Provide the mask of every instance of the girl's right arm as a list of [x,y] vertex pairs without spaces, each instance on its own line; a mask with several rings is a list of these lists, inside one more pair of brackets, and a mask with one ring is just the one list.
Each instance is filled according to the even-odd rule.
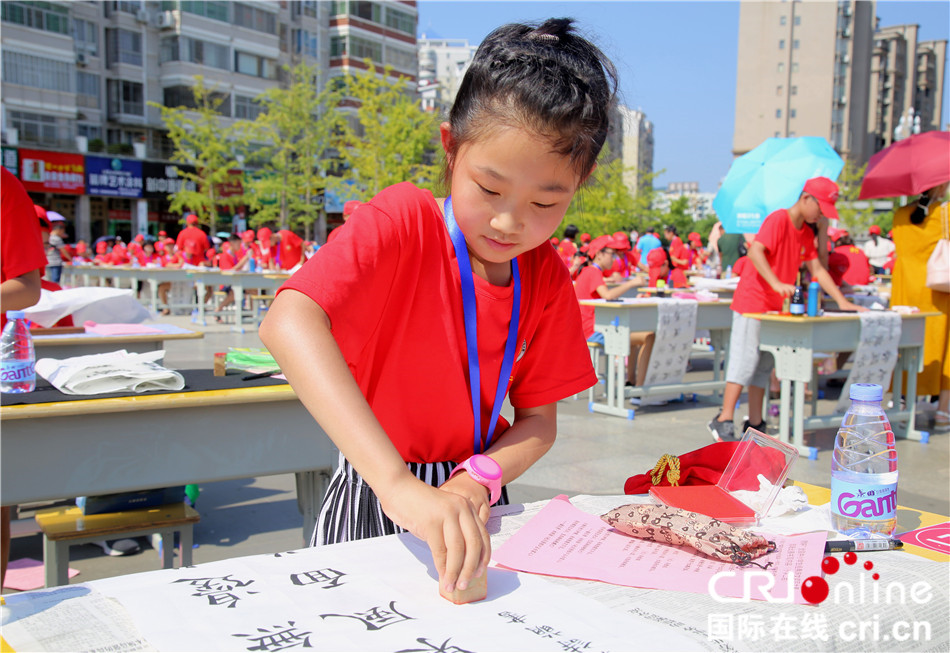
[[375,492],[385,513],[396,523],[426,542],[431,550],[444,593],[467,588],[470,579],[484,574],[490,558],[490,539],[471,502],[460,496],[430,486],[414,477],[378,421],[356,382],[333,336],[329,317],[317,303],[297,290],[289,289],[277,295],[260,328],[260,337],[279,365],[298,397],[342,453]]

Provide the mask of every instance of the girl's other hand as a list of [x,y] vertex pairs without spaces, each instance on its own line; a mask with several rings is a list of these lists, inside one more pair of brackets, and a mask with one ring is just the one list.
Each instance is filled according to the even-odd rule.
[[471,579],[480,576],[486,572],[491,553],[490,539],[477,509],[471,500],[455,492],[432,487],[413,477],[407,477],[392,486],[385,496],[379,495],[382,508],[393,521],[426,542],[432,553],[442,591],[448,594],[458,589],[465,590]]
[[476,513],[484,525],[490,516],[490,490],[473,479],[467,472],[457,474],[441,485],[439,489],[462,496],[469,500],[475,508]]

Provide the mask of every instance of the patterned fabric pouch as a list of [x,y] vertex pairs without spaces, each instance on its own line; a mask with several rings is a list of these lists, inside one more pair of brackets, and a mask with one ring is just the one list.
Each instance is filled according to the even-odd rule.
[[755,565],[764,569],[769,567],[773,562],[763,564],[752,562],[753,559],[771,553],[775,548],[775,543],[743,529],[737,528],[705,515],[664,505],[646,504],[626,504],[603,514],[600,518],[613,528],[630,536],[678,546],[688,546],[719,560],[735,563],[740,566]]

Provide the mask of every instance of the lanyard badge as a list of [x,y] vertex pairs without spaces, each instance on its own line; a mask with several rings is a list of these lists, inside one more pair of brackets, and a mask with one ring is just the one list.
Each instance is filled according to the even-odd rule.
[[474,419],[474,454],[482,453],[490,447],[514,361],[520,312],[521,284],[517,259],[511,259],[513,286],[512,312],[503,358],[484,446],[482,446],[480,396],[481,392],[480,371],[478,356],[477,323],[477,309],[473,274],[466,241],[454,217],[450,196],[445,200],[444,210],[447,227],[455,250],[460,276],[471,395]]

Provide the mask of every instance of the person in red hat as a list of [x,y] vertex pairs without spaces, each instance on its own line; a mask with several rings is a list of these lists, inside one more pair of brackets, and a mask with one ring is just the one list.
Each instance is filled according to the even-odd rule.
[[651,250],[647,256],[649,275],[649,287],[658,287],[658,281],[663,280],[667,288],[686,288],[689,284],[684,272],[680,269],[671,266],[672,261],[669,252],[663,247]]
[[636,267],[631,268],[626,255],[632,250],[627,234],[622,231],[617,231],[612,236],[615,246],[616,254],[613,261],[613,265],[608,276],[609,281],[619,282],[623,279],[629,278],[636,270]]
[[[174,269],[179,269],[183,267],[185,263],[183,256],[176,250],[176,241],[170,238],[165,238],[162,259],[162,267]],[[163,282],[159,284],[157,289],[160,301],[165,307],[160,314],[163,315],[169,315],[171,311],[168,305],[168,296],[171,286],[171,282]]]
[[[605,235],[596,238],[588,245],[587,255],[591,260],[590,264],[581,269],[574,284],[574,290],[578,300],[603,299],[617,299],[628,291],[644,284],[641,279],[634,277],[620,284],[608,287],[605,279],[618,252],[617,246],[621,244],[611,236]],[[595,330],[595,307],[580,305],[581,321],[584,334],[588,341],[604,345],[604,334]],[[638,347],[644,339],[641,334],[631,333],[631,347]],[[635,380],[637,366],[633,364],[628,366],[628,382],[632,385]]]
[[673,225],[668,225],[664,227],[664,238],[669,243],[668,250],[673,267],[683,270],[687,269],[689,265],[689,252],[687,247],[679,236],[677,228]]
[[275,236],[271,229],[267,227],[261,227],[257,232],[257,241],[259,254],[258,261],[262,270],[274,270],[276,266],[276,261],[278,249]]
[[884,267],[889,257],[895,250],[895,244],[888,238],[883,237],[881,227],[875,224],[870,226],[868,230],[869,238],[863,245],[862,249],[869,261],[872,270],[874,274],[885,274]]
[[352,215],[352,214],[364,203],[358,200],[350,200],[344,203],[342,214],[342,217],[344,225],[340,225],[327,234],[327,243],[331,242],[338,234],[336,232],[343,227]]
[[304,241],[296,232],[287,229],[283,229],[278,231],[275,235],[277,243],[277,255],[276,268],[284,271],[291,270],[298,266],[304,259]]
[[[871,269],[868,257],[861,249],[854,245],[853,240],[846,230],[835,240],[835,252],[846,258],[848,263],[846,272],[842,276],[842,282],[852,286],[857,285],[868,285],[871,281]],[[829,271],[831,271],[831,261],[829,256]],[[837,285],[842,286],[841,281]]]
[[742,434],[750,427],[765,431],[762,410],[764,395],[773,365],[772,355],[759,351],[759,321],[744,315],[781,310],[784,298],[791,296],[800,266],[804,263],[811,276],[837,303],[842,310],[867,311],[846,299],[828,272],[819,261],[812,225],[821,232],[827,230],[827,219],[839,217],[835,207],[839,192],[837,184],[824,176],[807,180],[797,202],[789,208],[776,210],[766,218],[748,249],[749,264],[743,271],[732,302],[733,318],[725,389],[721,409],[707,426],[715,441],[729,441],[741,439],[735,435],[734,411],[744,387],[748,386],[749,421],[743,425]]
[[[4,167],[0,165],[0,304],[3,310],[0,314],[0,330],[6,322],[6,311],[24,309],[37,304],[41,295],[41,275],[47,262],[37,214],[27,193],[18,179]],[[10,507],[4,506],[0,511],[0,589],[4,582],[10,549]]]
[[200,265],[205,258],[205,252],[211,245],[206,233],[198,226],[199,220],[197,215],[190,213],[185,216],[186,227],[178,235],[175,244],[185,263],[189,265]]

